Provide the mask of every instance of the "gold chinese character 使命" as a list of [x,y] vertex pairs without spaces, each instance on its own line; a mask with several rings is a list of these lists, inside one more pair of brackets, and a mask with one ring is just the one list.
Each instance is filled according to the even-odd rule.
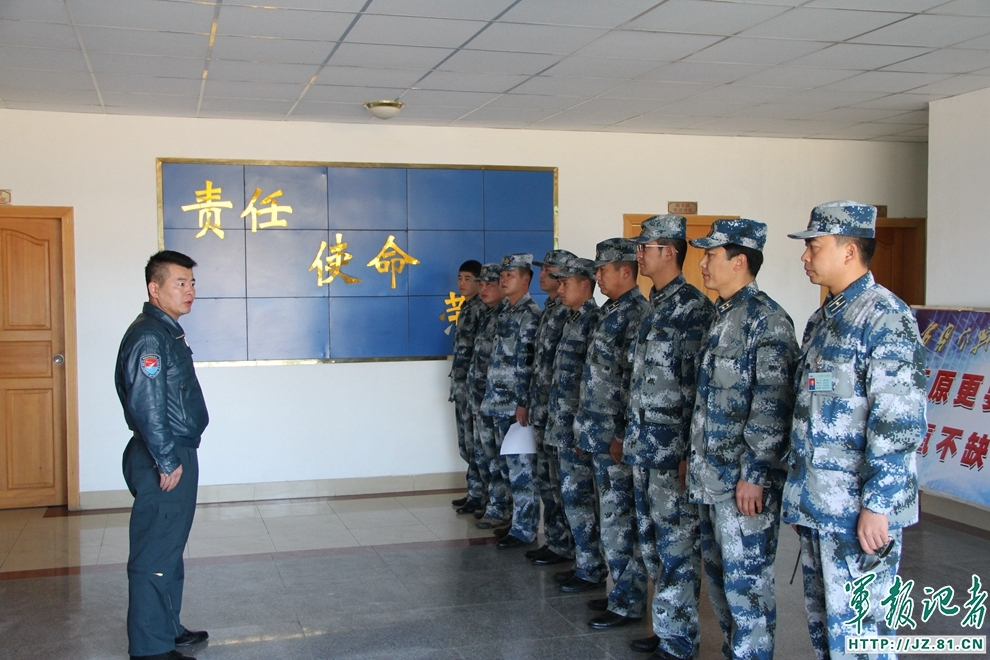
[[324,265],[323,254],[328,245],[326,241],[321,241],[321,246],[315,259],[308,270],[317,270],[317,285],[321,286],[331,283],[335,277],[340,276],[347,285],[360,282],[360,278],[352,277],[340,271],[342,267],[350,262],[353,256],[345,251],[349,244],[342,242],[342,233],[336,233],[336,244],[330,247],[329,253],[326,257]]
[[[249,204],[241,214],[241,219],[250,214],[252,223],[251,231],[256,232],[259,227],[263,229],[270,227],[287,227],[287,221],[278,217],[279,212],[291,214],[293,212],[291,206],[279,206],[274,200],[284,194],[281,189],[277,190],[261,200],[261,205],[270,204],[267,208],[258,209],[255,204],[262,192],[261,188],[256,188]],[[271,216],[268,221],[258,224],[258,214]]]
[[385,244],[375,257],[366,265],[369,267],[375,267],[378,272],[383,274],[387,272],[391,272],[391,288],[396,289],[396,274],[402,272],[406,264],[413,265],[420,264],[419,260],[406,253],[395,244],[393,235],[389,235]]
[[211,180],[205,180],[205,189],[195,191],[197,204],[181,205],[182,211],[186,212],[198,209],[198,224],[201,229],[194,238],[202,238],[208,230],[214,232],[220,239],[224,239],[224,232],[221,227],[221,209],[225,208],[232,209],[232,201],[221,201],[222,188],[214,188]]

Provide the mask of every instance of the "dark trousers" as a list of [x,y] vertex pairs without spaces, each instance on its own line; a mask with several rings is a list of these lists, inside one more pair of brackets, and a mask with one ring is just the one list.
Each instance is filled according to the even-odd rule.
[[183,470],[178,485],[170,492],[161,491],[158,469],[143,441],[132,438],[125,449],[123,457],[123,472],[128,488],[135,499],[131,512],[129,534],[130,540],[128,566],[129,600],[127,623],[130,656],[160,655],[174,649],[174,639],[186,631],[180,622],[184,575],[182,556],[194,517],[199,473],[197,449],[176,446],[175,451]]

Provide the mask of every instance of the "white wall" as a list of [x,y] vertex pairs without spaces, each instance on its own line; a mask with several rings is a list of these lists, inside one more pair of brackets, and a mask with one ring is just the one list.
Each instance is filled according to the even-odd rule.
[[927,280],[927,301],[929,305],[990,308],[990,279],[986,270],[987,248],[990,243],[990,195],[990,88],[931,103],[929,125],[929,190]]
[[[583,256],[591,256],[596,242],[622,233],[622,213],[665,213],[667,200],[698,201],[700,213],[741,215],[767,222],[771,229],[760,284],[792,314],[799,334],[818,301],[818,289],[807,282],[798,261],[802,246],[784,235],[805,226],[812,205],[841,197],[887,205],[891,217],[926,215],[926,145],[916,144],[417,127],[378,123],[362,125],[106,116],[4,110],[0,112],[0,188],[11,188],[16,205],[66,205],[75,207],[80,395],[80,489],[84,492],[121,489],[120,454],[128,436],[112,386],[113,365],[119,338],[145,299],[142,270],[146,258],[157,249],[156,157],[404,163],[542,166],[559,167],[559,244]],[[463,469],[456,452],[451,407],[446,401],[446,362],[395,363],[200,369],[212,420],[201,451],[203,485],[452,472]]]

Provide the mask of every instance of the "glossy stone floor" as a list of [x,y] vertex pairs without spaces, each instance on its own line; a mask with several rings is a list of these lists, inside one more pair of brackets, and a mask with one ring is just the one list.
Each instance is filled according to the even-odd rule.
[[[523,550],[497,551],[490,533],[475,530],[472,517],[455,516],[450,505],[451,493],[357,499],[289,501],[201,506],[189,541],[183,622],[191,628],[210,631],[210,643],[191,652],[200,659],[251,659],[372,658],[572,660],[645,657],[628,649],[628,641],[649,634],[648,623],[600,633],[587,628],[587,599],[604,596],[604,590],[573,596],[561,595],[551,577],[560,567],[533,567],[522,556]],[[58,508],[0,512],[0,658],[79,659],[126,658],[126,592],[127,512],[94,512],[67,516]],[[974,572],[990,587],[990,534],[929,517],[906,533],[901,577],[914,580],[916,630],[901,629],[901,634],[988,634],[988,621],[980,631],[960,628],[959,619],[938,615],[921,623],[922,588],[952,585],[956,604],[962,606]],[[788,585],[797,552],[797,535],[784,527],[776,564],[778,611],[776,659],[813,658],[805,622],[800,578]],[[703,593],[701,658],[719,658],[720,633]]]

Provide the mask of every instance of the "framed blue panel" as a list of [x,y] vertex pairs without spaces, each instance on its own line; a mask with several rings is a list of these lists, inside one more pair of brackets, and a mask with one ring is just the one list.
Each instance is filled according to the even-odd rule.
[[[282,189],[283,194],[271,201],[276,205],[291,207],[291,213],[279,211],[278,220],[285,220],[289,229],[324,229],[328,228],[327,213],[327,167],[281,166],[244,166],[244,188],[245,210],[257,188],[262,190],[254,206],[260,211],[271,208],[271,203],[263,205],[262,200],[272,193]],[[258,224],[272,220],[271,213],[259,214],[257,218]],[[252,225],[250,214],[243,219],[245,229],[250,229]],[[270,227],[273,231],[277,227]]]
[[329,319],[327,298],[254,298],[247,300],[248,360],[261,360],[329,358]]
[[[224,165],[185,163],[162,163],[162,186],[163,224],[165,228],[199,228],[199,210],[183,211],[181,206],[198,204],[196,191],[206,190],[206,180],[211,181],[211,188],[220,198],[211,203],[230,202],[230,208],[218,207],[221,228],[225,233],[229,230],[241,230],[243,226],[239,216],[246,204],[243,197],[244,181],[244,165]],[[208,232],[208,236],[215,236],[212,232]]]
[[198,264],[194,271],[197,295],[204,298],[242,298],[246,296],[245,275],[245,232],[237,231],[226,233],[222,241],[210,232],[200,239],[194,238],[198,231],[194,229],[164,229],[165,244],[169,250],[174,250],[188,255]]
[[[423,257],[409,250],[406,232],[370,231],[342,231],[342,242],[347,243],[347,253],[353,255],[350,263],[340,270],[346,274],[361,279],[360,283],[345,285],[341,280],[334,280],[330,289],[330,297],[366,297],[370,296],[401,297],[408,295],[408,284],[411,271],[422,267]],[[382,274],[373,266],[367,266],[384,247],[390,235],[394,237],[394,244],[411,257],[419,259],[421,263],[417,265],[403,265],[402,272],[395,275],[396,289],[391,289],[392,277],[391,269]],[[331,235],[335,244],[337,231],[331,230]]]
[[402,231],[407,229],[407,209],[406,168],[355,168],[329,167],[327,185],[329,224],[330,229],[376,229]]
[[247,359],[247,312],[245,299],[219,299],[197,298],[190,313],[180,318],[179,323],[186,332],[186,339],[193,352],[194,361],[238,361]]
[[[246,241],[247,266],[246,271],[247,292],[248,298],[263,297],[328,297],[328,285],[318,286],[318,269],[308,270],[320,253],[321,242],[328,241],[328,248],[323,251],[321,263],[326,264],[325,259],[330,246],[327,231],[311,230],[288,230],[264,229],[254,233],[247,232]],[[339,280],[334,280],[331,285],[337,284]]]
[[485,212],[485,228],[489,230],[546,230],[553,231],[553,211],[554,175],[552,171],[524,171],[486,170],[484,174],[485,188],[484,204]]
[[330,328],[331,358],[407,357],[409,353],[409,298],[401,297],[330,298],[332,324]]
[[409,269],[409,295],[435,295],[457,290],[456,286],[459,265],[470,259],[482,260],[484,256],[484,234],[480,231],[409,231],[409,254],[420,258],[421,264]]
[[483,208],[484,186],[483,170],[477,169],[430,169],[408,169],[408,207],[409,229],[434,230],[482,230],[484,226]]
[[[534,259],[541,260],[548,250],[553,249],[553,231],[494,231],[488,230],[486,234],[485,245],[485,263],[498,262],[507,254],[528,252],[534,255]],[[540,293],[537,269],[534,266],[534,276],[531,283],[530,290],[531,296]]]
[[453,346],[454,324],[446,320],[447,312],[446,296],[409,296],[409,356],[430,356],[451,355]]

